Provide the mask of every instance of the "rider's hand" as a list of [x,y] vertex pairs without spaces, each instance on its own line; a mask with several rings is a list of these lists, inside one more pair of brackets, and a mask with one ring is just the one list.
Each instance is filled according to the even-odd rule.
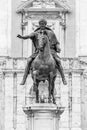
[[60,47],[59,49],[58,47],[57,52],[60,53],[61,51]]
[[18,38],[22,38],[22,37],[19,33],[17,36]]

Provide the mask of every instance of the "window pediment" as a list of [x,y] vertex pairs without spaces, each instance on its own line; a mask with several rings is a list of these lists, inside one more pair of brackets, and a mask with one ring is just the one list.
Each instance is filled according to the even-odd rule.
[[29,10],[32,11],[36,9],[36,10],[39,9],[43,11],[45,11],[47,9],[49,12],[51,9],[55,10],[53,9],[58,10],[62,11],[60,10],[62,10],[66,12],[66,11],[70,12],[70,7],[63,2],[62,2],[59,0],[28,0],[24,2],[17,8],[17,12],[19,13],[23,11],[27,12],[26,11],[28,10],[29,12]]

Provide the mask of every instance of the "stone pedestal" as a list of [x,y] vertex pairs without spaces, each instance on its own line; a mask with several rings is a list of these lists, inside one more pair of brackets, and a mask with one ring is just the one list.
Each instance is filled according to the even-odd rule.
[[58,107],[58,106],[53,104],[43,103],[39,104],[37,103],[38,104],[34,104],[27,106],[23,107],[23,110],[27,116],[27,130],[58,130],[59,128],[59,122],[60,116],[64,111],[64,107]]

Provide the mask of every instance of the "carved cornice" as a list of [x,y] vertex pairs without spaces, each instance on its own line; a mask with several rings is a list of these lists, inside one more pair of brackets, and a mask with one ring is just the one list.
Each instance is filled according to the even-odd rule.
[[33,13],[38,12],[36,13],[42,12],[47,13],[48,12],[52,13],[55,12],[53,13],[58,12],[66,12],[66,10],[62,8],[53,8],[51,9],[47,8],[49,9],[44,8],[40,9],[41,8],[26,8],[28,9],[23,9],[21,10],[22,14],[23,12],[27,13],[26,12],[32,13],[31,12]]
[[24,73],[24,69],[2,69],[1,72],[5,74],[13,74],[18,73],[16,74],[20,73],[18,74]]
[[56,116],[59,116],[64,112],[65,108],[66,107],[62,107],[56,106],[58,105],[44,103],[40,104],[37,104],[33,103],[35,104],[31,104],[28,106],[24,106],[23,108],[23,112],[24,110],[25,114],[30,115],[35,113],[36,112],[40,112],[38,111],[43,112],[52,112],[56,114]]
[[[20,72],[24,71],[24,70],[27,60],[26,58],[22,59],[23,58],[6,58],[6,57],[0,60],[0,67],[1,71],[7,71],[5,72],[9,71],[8,72],[20,71]],[[73,70],[71,71],[75,70],[73,71],[78,71],[86,69],[87,71],[87,63],[84,62],[84,63],[78,58],[61,58],[62,65],[65,70],[66,71]],[[54,25],[52,23],[51,25],[49,24],[53,29]]]
[[46,0],[48,1],[40,0],[31,0],[27,1],[20,5],[17,9],[17,13],[32,12],[36,11],[37,12],[43,11],[41,12],[45,11],[43,12],[50,11],[48,12],[53,11],[54,11],[54,10],[58,12],[58,11],[61,12],[70,12],[70,7],[65,3],[67,2],[63,2],[59,0]]
[[61,16],[59,12],[54,12],[56,13],[52,12],[37,12],[39,13],[33,12],[34,13],[30,12],[32,13],[26,13],[28,14],[23,16],[25,17],[24,20],[29,19],[39,19],[43,18],[48,19],[61,19]]
[[[10,74],[8,75],[13,74],[23,74],[24,73],[24,69],[2,69],[1,72],[1,76],[3,74],[7,75],[5,74]],[[79,74],[79,75],[84,73],[84,69],[64,69],[64,73],[68,75],[73,74]],[[58,76],[60,75],[59,73]]]

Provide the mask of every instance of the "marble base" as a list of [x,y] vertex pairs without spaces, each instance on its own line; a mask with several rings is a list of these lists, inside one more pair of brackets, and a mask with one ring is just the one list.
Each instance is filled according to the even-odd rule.
[[36,103],[38,104],[34,104],[27,106],[23,107],[23,110],[27,116],[27,130],[58,130],[59,128],[59,122],[60,116],[64,111],[64,107],[58,107],[57,105],[45,103],[40,103],[42,104]]

